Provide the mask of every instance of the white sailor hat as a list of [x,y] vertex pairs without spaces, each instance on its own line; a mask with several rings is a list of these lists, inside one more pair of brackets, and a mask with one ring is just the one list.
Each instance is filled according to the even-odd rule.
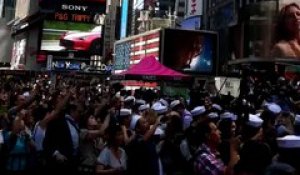
[[236,121],[237,120],[237,116],[236,115],[232,113],[227,111],[228,112],[225,112],[220,115],[220,119],[222,120],[223,119],[231,119],[232,121]]
[[135,103],[139,105],[145,105],[146,103],[146,101],[141,99],[138,99],[138,101],[137,99]]
[[206,110],[204,106],[198,106],[194,108],[191,112],[192,116],[197,116],[202,114],[206,112]]
[[135,101],[135,97],[133,96],[129,96],[125,98],[124,101],[124,102],[128,102],[133,101],[134,102]]
[[175,100],[171,102],[170,107],[172,109],[181,103],[180,102],[179,100]]
[[259,117],[261,116],[257,115],[249,114],[249,118],[247,124],[250,126],[257,128],[261,127],[263,123],[263,120]]
[[292,135],[288,135],[280,138],[277,138],[277,143],[279,148],[300,148],[300,136]]
[[156,102],[152,104],[151,108],[153,109],[157,106],[161,106],[162,104],[160,102]]
[[212,107],[214,109],[219,110],[217,111],[222,111],[222,107],[221,106],[217,104],[213,104]]
[[121,92],[119,90],[117,93],[116,91],[115,97],[120,98],[121,96]]
[[276,128],[277,136],[280,137],[287,135],[288,135],[289,131],[288,130],[284,125],[281,125]]
[[161,98],[159,101],[161,104],[167,107],[169,106],[169,104],[166,100]]
[[270,111],[275,114],[279,114],[282,110],[280,106],[275,103],[271,102],[273,103],[268,103],[266,104],[266,108]]
[[296,115],[295,118],[294,125],[300,125],[300,115]]
[[130,129],[134,130],[136,127],[138,120],[142,117],[139,115],[134,115],[131,120],[130,125]]
[[120,111],[120,116],[127,116],[131,115],[132,111],[130,109],[122,108]]
[[161,104],[157,103],[153,105],[152,108],[157,114],[162,114],[167,112],[168,110],[169,109],[165,106]]
[[218,113],[214,112],[212,112],[208,114],[208,118],[213,119],[218,118],[219,117]]
[[28,97],[30,96],[30,93],[27,91],[22,94],[22,95],[27,98]]
[[143,104],[145,105],[140,105],[138,109],[139,111],[143,111],[150,108],[150,105],[148,104]]

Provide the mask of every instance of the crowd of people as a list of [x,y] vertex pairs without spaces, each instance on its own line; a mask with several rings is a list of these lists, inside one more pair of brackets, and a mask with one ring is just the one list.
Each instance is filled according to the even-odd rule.
[[[132,91],[128,91],[119,83],[90,81],[73,78],[58,78],[54,79],[47,76],[39,76],[35,78],[14,76],[10,77],[0,77],[0,175],[50,175],[61,174],[84,175],[235,175],[295,175],[300,174],[300,79],[287,80],[282,77],[276,76],[275,72],[257,76],[252,71],[242,73],[239,97],[219,94],[210,83],[210,90],[204,87],[198,87],[191,89],[190,98],[186,99],[180,96],[166,96],[161,91],[142,88]],[[272,51],[272,57],[299,57],[300,53],[299,38],[299,27],[300,9],[297,4],[293,3],[284,7],[279,14],[277,39]]]
[[299,81],[288,81],[281,77],[272,82],[264,81],[248,76],[245,81],[241,81],[241,88],[245,87],[238,98],[227,95],[222,95],[201,89],[192,90],[189,99],[165,96],[158,90],[147,90],[142,88],[134,91],[126,91],[123,86],[118,83],[110,84],[84,83],[75,79],[52,82],[48,77],[41,76],[33,81],[23,81],[14,77],[10,79],[2,79],[0,83],[0,174],[17,175],[38,174],[36,175],[62,173],[86,175],[104,174],[121,175],[212,175],[235,174],[259,175],[300,174],[300,122]]

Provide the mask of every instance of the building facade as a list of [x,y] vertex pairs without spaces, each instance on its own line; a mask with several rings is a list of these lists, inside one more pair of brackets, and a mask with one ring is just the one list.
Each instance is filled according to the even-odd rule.
[[30,0],[32,1],[24,0],[16,0],[15,20],[17,20],[12,24],[11,29],[11,36],[13,40],[12,51],[10,62],[11,68],[13,70],[23,69],[28,70],[40,70],[40,64],[37,62],[36,57],[38,53],[39,47],[39,41],[40,25],[42,20],[41,15],[39,12],[38,0]]
[[[211,0],[204,2],[204,11],[205,11],[203,20],[204,28],[208,30],[214,30],[219,32],[219,45],[222,45],[219,50],[220,60],[220,65],[226,65],[227,61],[245,58],[270,58],[270,51],[273,45],[274,35],[274,28],[276,21],[276,16],[279,10],[282,5],[289,2],[282,0]],[[226,67],[221,67],[220,70],[226,70]]]
[[7,1],[1,0],[0,1],[0,37],[1,41],[0,48],[1,50],[0,55],[0,59],[1,67],[10,67],[10,62],[12,51],[13,40],[11,37],[11,27],[16,20],[15,19],[16,0]]
[[120,39],[120,30],[121,20],[120,22],[121,16],[121,4],[120,0],[109,0],[111,1],[107,1],[106,6],[107,4],[106,9],[105,28],[104,32],[103,49],[103,55],[109,57],[112,52],[114,46],[114,42],[119,39]]

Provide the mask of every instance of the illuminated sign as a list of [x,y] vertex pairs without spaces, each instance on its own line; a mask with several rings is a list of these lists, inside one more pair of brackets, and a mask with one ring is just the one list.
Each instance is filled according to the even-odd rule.
[[81,11],[86,12],[88,8],[88,6],[78,5],[74,5],[62,4],[61,7],[62,10],[77,11]]
[[54,20],[63,21],[69,21],[78,22],[89,23],[93,22],[93,18],[89,15],[75,14],[71,14],[60,12],[56,12],[54,15]]
[[120,43],[115,45],[115,58],[114,69],[117,70],[123,70],[127,69],[130,65],[130,54],[131,42],[129,41],[127,42]]
[[100,3],[96,1],[71,1],[73,2],[67,1],[60,1],[62,2],[57,2],[56,6],[52,9],[55,9],[49,13],[48,12],[47,19],[49,20],[66,21],[84,23],[95,23],[95,21],[100,18],[98,17],[105,13],[106,5],[105,3]]
[[43,26],[43,32],[41,46],[41,50],[48,51],[66,51],[64,50],[80,51],[88,53],[92,55],[101,55],[102,53],[101,37],[102,33],[102,27],[101,20],[103,20],[103,15],[105,12],[106,4],[96,0],[92,1],[67,1],[66,0],[57,2],[55,9],[52,13],[47,13],[47,16]]
[[203,9],[202,10],[203,6],[203,1],[201,0],[189,0],[188,3],[188,7],[187,11],[188,9],[187,17],[189,16],[198,15],[202,15]]
[[122,38],[126,37],[127,31],[127,26],[128,16],[128,12],[129,0],[123,0],[122,3],[121,21],[121,33],[120,37]]
[[[77,11],[78,10],[82,10],[82,6],[85,6],[85,4],[91,4],[104,5],[105,7],[106,3],[106,0],[39,0],[39,5],[41,9],[51,11],[56,11],[62,9],[62,8],[70,10],[73,10]],[[64,7],[61,6],[64,5]]]

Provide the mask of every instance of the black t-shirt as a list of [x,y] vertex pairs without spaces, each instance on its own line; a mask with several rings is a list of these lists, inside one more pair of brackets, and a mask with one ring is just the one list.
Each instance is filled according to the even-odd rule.
[[240,160],[237,166],[240,171],[245,172],[249,172],[257,174],[263,174],[266,168],[266,167],[270,165],[272,160],[272,156],[271,151],[268,145],[264,143],[261,143],[257,141],[252,141],[252,140],[244,143],[240,152]]
[[127,171],[128,175],[142,175],[140,174],[147,175],[159,175],[159,158],[156,150],[156,146],[153,142],[149,141],[144,141],[143,137],[139,135],[137,135],[127,146],[126,150],[128,158]]

